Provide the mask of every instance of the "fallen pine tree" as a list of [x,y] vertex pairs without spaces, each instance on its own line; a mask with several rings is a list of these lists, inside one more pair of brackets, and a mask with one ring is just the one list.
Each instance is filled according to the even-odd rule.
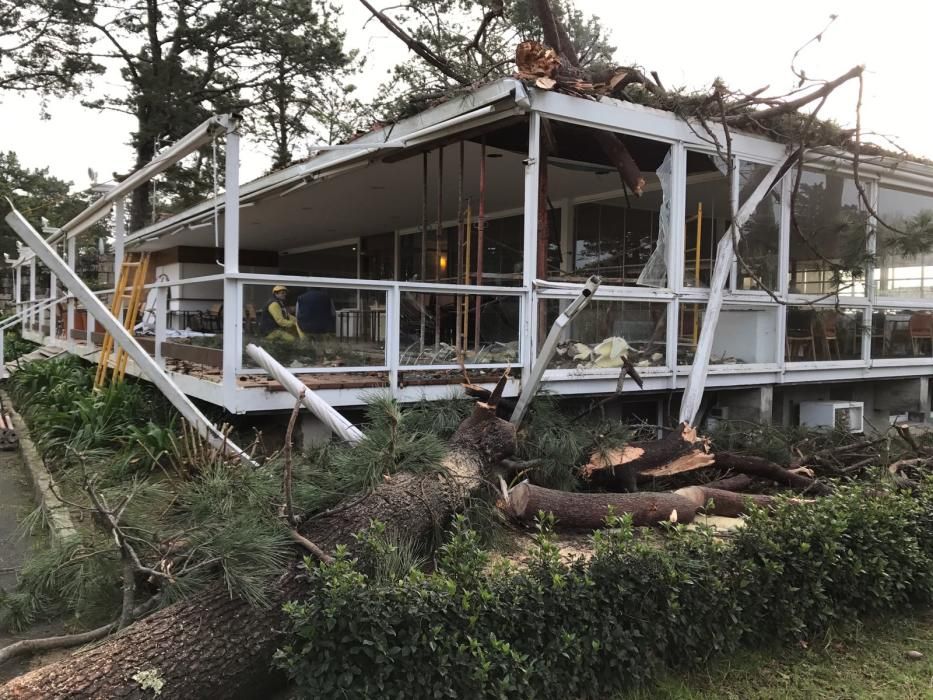
[[[141,619],[98,645],[18,677],[0,688],[1,699],[48,698],[151,698],[154,692],[165,697],[264,697],[274,680],[270,678],[272,658],[281,640],[284,619],[281,605],[303,594],[297,561],[274,584],[268,607],[251,606],[245,599],[232,597],[223,582]],[[452,514],[461,507],[466,497],[482,485],[488,470],[515,451],[515,428],[495,415],[495,405],[479,403],[450,440],[449,451],[438,471],[418,474],[399,473],[388,476],[369,493],[357,495],[299,526],[300,535],[328,553],[342,544],[352,544],[354,534],[367,528],[374,519],[383,522],[388,530],[424,538],[443,526]]]

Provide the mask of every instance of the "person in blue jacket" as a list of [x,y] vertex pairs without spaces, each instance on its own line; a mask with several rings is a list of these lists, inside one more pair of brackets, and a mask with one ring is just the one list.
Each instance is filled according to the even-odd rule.
[[325,291],[319,288],[310,288],[297,298],[295,313],[300,337],[319,334],[332,334],[336,332],[336,312],[332,301]]

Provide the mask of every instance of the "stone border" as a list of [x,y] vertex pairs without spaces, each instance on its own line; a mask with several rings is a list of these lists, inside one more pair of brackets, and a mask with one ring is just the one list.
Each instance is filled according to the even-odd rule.
[[49,523],[52,539],[59,541],[77,534],[68,507],[62,503],[52,490],[55,483],[35,445],[31,438],[26,423],[16,410],[7,392],[0,388],[0,400],[12,418],[19,441],[19,448],[29,473],[33,486],[36,499],[45,512]]

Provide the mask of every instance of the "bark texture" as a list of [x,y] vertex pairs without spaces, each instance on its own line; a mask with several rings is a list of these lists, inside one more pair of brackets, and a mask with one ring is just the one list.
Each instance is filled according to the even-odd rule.
[[627,494],[606,493],[602,494],[572,493],[548,489],[533,485],[526,481],[509,490],[509,507],[513,515],[520,520],[531,521],[540,511],[553,513],[559,527],[563,528],[592,530],[604,527],[606,517],[611,513],[615,515],[632,513],[634,526],[654,525],[663,522],[689,523],[693,520],[696,508],[691,500],[679,494],[668,492],[647,492]]
[[[160,698],[233,698],[266,697],[282,680],[271,673],[271,662],[284,625],[281,604],[303,593],[297,562],[276,583],[269,609],[252,608],[247,602],[231,597],[224,585],[216,585],[204,592],[166,608],[134,624],[95,647],[13,679],[0,689],[0,700],[86,698],[154,698],[154,690],[145,687],[141,672],[162,682]],[[320,517],[306,521],[299,529],[300,533],[328,552],[338,544],[350,542],[352,534],[367,527],[372,519],[382,520],[388,528],[421,537],[440,527],[462,505],[464,497],[481,485],[486,471],[515,451],[515,431],[511,424],[495,417],[495,405],[480,404],[451,440],[451,451],[444,462],[445,471],[418,475],[402,473],[389,477],[370,494],[349,500]]]

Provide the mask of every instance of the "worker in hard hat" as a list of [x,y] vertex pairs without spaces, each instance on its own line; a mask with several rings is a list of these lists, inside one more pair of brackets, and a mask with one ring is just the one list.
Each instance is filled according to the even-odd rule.
[[260,323],[260,332],[270,339],[286,340],[290,341],[296,339],[298,332],[296,318],[290,314],[286,306],[287,288],[282,285],[278,285],[273,288],[273,298],[265,305]]

